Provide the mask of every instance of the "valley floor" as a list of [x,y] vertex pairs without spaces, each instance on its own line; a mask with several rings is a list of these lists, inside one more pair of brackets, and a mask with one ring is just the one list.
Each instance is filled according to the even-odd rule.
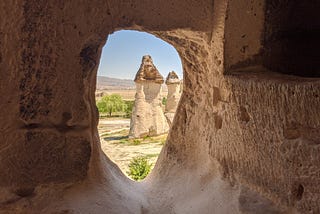
[[163,135],[154,137],[147,137],[139,139],[129,139],[128,137],[130,125],[130,119],[118,118],[104,118],[99,120],[99,124],[98,127],[102,149],[111,160],[116,163],[123,172],[127,175],[128,165],[132,159],[132,158],[140,156],[146,157],[151,164],[152,162],[152,169],[155,164],[162,147],[166,140],[167,135]]

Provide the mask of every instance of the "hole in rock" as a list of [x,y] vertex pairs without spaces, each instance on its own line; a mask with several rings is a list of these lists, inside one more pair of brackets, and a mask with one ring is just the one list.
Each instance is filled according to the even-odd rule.
[[165,142],[182,93],[182,82],[183,76],[181,61],[177,52],[172,46],[160,39],[150,34],[136,31],[126,30],[122,30],[110,35],[104,48],[103,49],[98,72],[96,92],[96,103],[99,113],[99,123],[98,127],[102,150],[127,176],[134,180],[143,180],[152,169]]
[[292,193],[294,197],[297,201],[300,201],[302,199],[304,191],[304,186],[301,184],[295,184],[293,187]]
[[20,196],[21,197],[27,197],[33,195],[34,191],[34,187],[23,187],[25,188],[20,188],[16,190],[15,191],[16,195]]

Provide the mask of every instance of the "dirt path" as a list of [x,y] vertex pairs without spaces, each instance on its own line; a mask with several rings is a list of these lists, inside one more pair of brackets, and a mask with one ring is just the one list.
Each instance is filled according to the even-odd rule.
[[132,140],[134,139],[128,139],[128,136],[130,124],[130,119],[100,119],[98,127],[101,141],[101,145],[103,150],[111,160],[115,162],[126,175],[128,170],[128,165],[132,158],[139,156],[144,156],[148,158],[149,162],[154,166],[155,163],[161,150],[166,138],[166,135],[159,136],[155,137],[145,137],[147,138]]

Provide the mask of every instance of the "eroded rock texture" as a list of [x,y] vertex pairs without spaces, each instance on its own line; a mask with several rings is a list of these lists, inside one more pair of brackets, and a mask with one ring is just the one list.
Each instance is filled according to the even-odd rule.
[[[139,0],[121,1],[81,0],[58,1],[48,0],[1,0],[0,5],[0,160],[0,213],[209,213],[320,213],[320,207],[320,112],[319,47],[319,1],[277,0],[234,1],[228,0],[177,0],[173,1]],[[149,32],[172,44],[179,53],[185,71],[183,93],[167,141],[152,174],[143,183],[135,183],[126,178],[116,166],[101,151],[97,130],[98,115],[95,104],[96,73],[102,48],[109,33],[123,29],[131,29]]]
[[173,71],[170,71],[166,79],[166,84],[168,89],[167,100],[165,107],[165,115],[169,124],[171,125],[177,108],[181,95],[182,90],[181,83],[181,82],[177,74]]
[[141,65],[137,73],[135,78],[136,88],[135,100],[132,114],[131,118],[130,125],[129,137],[134,138],[139,138],[147,136],[156,136],[161,134],[168,133],[169,127],[162,109],[161,91],[164,80],[163,78],[153,63],[151,56],[147,55],[143,56]]

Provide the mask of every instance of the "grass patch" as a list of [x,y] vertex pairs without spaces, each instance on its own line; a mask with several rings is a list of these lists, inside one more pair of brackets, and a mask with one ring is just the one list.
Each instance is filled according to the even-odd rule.
[[132,141],[133,145],[140,145],[141,143],[142,142],[138,139],[135,139]]
[[144,142],[145,141],[152,141],[154,139],[150,136],[148,135],[142,138]]
[[157,157],[160,155],[156,153],[157,154],[146,154],[145,157],[149,159],[156,157]]
[[123,139],[125,140],[121,140],[120,139],[119,144],[128,144],[129,143],[128,139]]

